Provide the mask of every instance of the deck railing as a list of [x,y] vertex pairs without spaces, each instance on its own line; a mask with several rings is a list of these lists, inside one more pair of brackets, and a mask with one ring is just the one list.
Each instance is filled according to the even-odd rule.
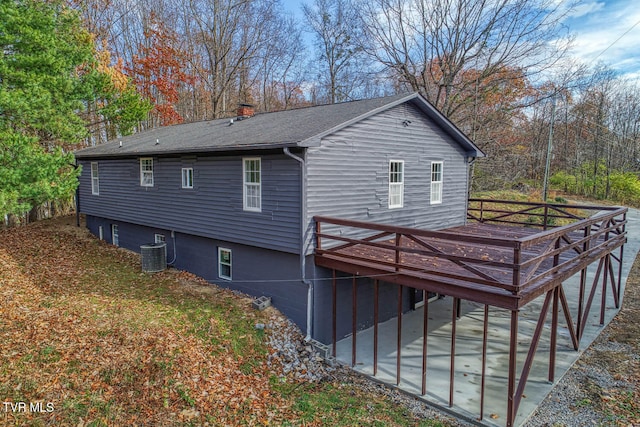
[[[316,256],[323,259],[328,267],[332,262],[343,265],[352,264],[355,268],[390,276],[404,275],[423,279],[442,286],[453,295],[465,299],[477,300],[478,290],[520,298],[522,294],[533,293],[538,286],[550,281],[564,280],[591,263],[625,244],[626,207],[610,207],[556,205],[537,203],[470,199],[479,206],[470,209],[470,219],[486,224],[512,225],[516,227],[479,228],[478,234],[456,231],[433,231],[318,216],[316,218]],[[533,215],[543,220],[538,225],[522,219],[522,215]],[[549,227],[550,218],[571,222],[565,225]],[[537,232],[531,230],[531,226],[542,228]],[[513,211],[505,209],[505,205],[514,207]]]

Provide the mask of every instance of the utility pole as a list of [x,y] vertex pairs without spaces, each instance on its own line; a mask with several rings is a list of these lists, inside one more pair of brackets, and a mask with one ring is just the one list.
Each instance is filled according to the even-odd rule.
[[542,199],[545,204],[547,200],[548,184],[551,158],[553,139],[553,127],[555,119],[556,99],[556,94],[554,93],[552,97],[552,103],[551,118],[549,128],[549,134],[547,150],[545,170],[544,176],[543,189],[543,195]]

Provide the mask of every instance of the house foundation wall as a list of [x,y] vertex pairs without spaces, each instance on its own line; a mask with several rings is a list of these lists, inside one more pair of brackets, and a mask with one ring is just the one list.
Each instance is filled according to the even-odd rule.
[[[326,344],[332,343],[333,337],[333,304],[332,295],[333,289],[332,270],[320,267],[315,267],[314,290],[314,329],[313,336],[316,340]],[[336,335],[338,340],[345,338],[353,333],[353,279],[351,275],[336,271]],[[357,331],[364,330],[374,325],[374,279],[366,277],[357,277],[356,282],[356,304]],[[378,286],[378,321],[383,322],[398,316],[398,285],[384,282],[380,280]],[[411,295],[416,290],[408,287],[403,287],[402,298],[402,311],[405,313],[412,310],[413,301]]]
[[[307,286],[303,284],[300,278],[299,259],[297,255],[240,244],[176,232],[172,238],[171,230],[166,230],[98,217],[87,215],[87,227],[93,235],[100,236],[100,226],[103,231],[103,239],[113,245],[112,225],[118,225],[118,246],[140,253],[140,245],[154,242],[155,234],[164,234],[167,246],[167,262],[173,262],[172,267],[193,273],[216,285],[245,293],[251,296],[268,296],[272,298],[272,304],[299,326],[304,332],[306,328],[307,314]],[[232,251],[232,280],[220,279],[218,271],[218,247]]]

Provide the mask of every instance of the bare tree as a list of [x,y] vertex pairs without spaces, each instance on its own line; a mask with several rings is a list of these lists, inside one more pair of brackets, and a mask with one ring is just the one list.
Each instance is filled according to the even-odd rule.
[[[553,65],[564,55],[569,39],[561,30],[561,23],[569,8],[554,0],[362,0],[359,5],[364,30],[362,44],[370,55],[394,73],[397,78],[410,89],[421,93],[447,116],[456,119],[461,109],[473,103],[486,92],[500,90],[501,86],[510,84],[510,73],[504,73],[505,69],[520,70],[522,76],[528,79]],[[470,79],[466,72],[470,70],[477,70]]]
[[358,43],[357,11],[350,0],[315,0],[313,5],[303,4],[303,10],[306,22],[316,39],[318,77],[319,85],[325,89],[328,102],[335,103],[351,99],[363,83],[363,49]]

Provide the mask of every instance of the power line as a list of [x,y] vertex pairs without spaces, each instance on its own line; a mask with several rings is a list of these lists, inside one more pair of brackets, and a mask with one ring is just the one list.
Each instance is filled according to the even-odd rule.
[[637,26],[640,24],[640,20],[634,24],[620,36],[613,42],[595,57],[593,60],[594,61],[604,54],[604,53],[619,41]]

